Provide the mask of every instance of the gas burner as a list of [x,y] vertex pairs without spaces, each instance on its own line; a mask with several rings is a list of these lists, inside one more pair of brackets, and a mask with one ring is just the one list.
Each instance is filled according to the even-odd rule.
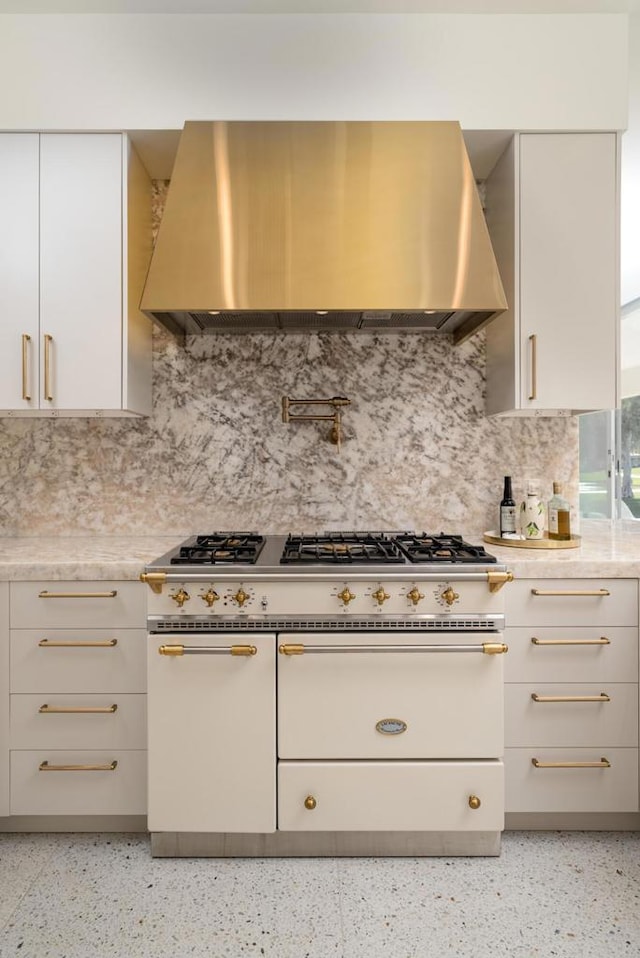
[[332,564],[369,563],[373,564],[404,563],[405,559],[395,542],[384,533],[370,532],[328,532],[321,535],[289,535],[284,546],[284,550],[280,560],[280,564],[328,563]]
[[496,558],[485,551],[483,547],[470,545],[459,536],[451,535],[429,535],[425,533],[405,533],[394,535],[394,540],[412,563],[426,563],[430,562],[443,563],[496,563]]
[[232,532],[197,536],[180,547],[178,554],[171,558],[171,564],[193,565],[207,565],[240,563],[249,564],[255,564],[265,542],[264,537],[253,533],[240,533]]

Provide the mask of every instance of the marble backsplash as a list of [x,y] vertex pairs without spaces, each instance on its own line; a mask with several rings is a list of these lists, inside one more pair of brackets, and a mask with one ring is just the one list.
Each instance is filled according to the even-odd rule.
[[[484,418],[484,338],[482,332],[456,348],[448,337],[426,333],[389,333],[229,334],[188,339],[184,349],[166,331],[154,330],[154,413],[149,419],[0,419],[0,535],[186,534],[222,529],[252,529],[266,532],[311,531],[329,528],[410,528],[454,532],[494,528],[504,473],[513,475],[515,496],[523,495],[527,478],[539,480],[543,496],[549,496],[553,479],[564,481],[575,503],[577,497],[578,429],[577,419]],[[329,422],[282,423],[281,396],[301,398],[345,396],[352,400],[343,417],[345,440],[340,453],[328,440]]]

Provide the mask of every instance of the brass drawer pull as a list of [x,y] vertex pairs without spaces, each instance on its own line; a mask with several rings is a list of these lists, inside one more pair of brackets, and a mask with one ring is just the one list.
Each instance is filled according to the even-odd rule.
[[326,653],[334,654],[405,653],[479,653],[491,655],[507,653],[508,648],[507,644],[496,642],[488,642],[483,644],[445,645],[324,645],[280,644],[279,649],[280,654],[289,656],[294,655]]
[[536,596],[559,596],[582,597],[602,597],[610,595],[610,591],[606,589],[588,590],[552,590],[532,589],[531,593]]
[[546,640],[535,637],[531,637],[531,643],[538,646],[603,646],[611,644],[610,639],[604,636],[597,639],[588,640],[574,639],[550,639]]
[[257,655],[257,647],[252,645],[237,645],[225,647],[219,646],[197,646],[193,647],[180,645],[163,645],[158,648],[159,655],[168,656],[179,656],[195,654],[212,655],[252,656]]
[[537,768],[610,768],[611,764],[604,756],[597,762],[542,762],[535,758],[531,758],[532,765]]
[[119,763],[115,760],[107,764],[100,764],[56,765],[52,765],[47,761],[43,761],[39,766],[39,771],[59,771],[63,772],[70,771],[114,771]]
[[110,648],[114,647],[118,644],[118,640],[114,638],[102,641],[63,640],[51,640],[44,638],[38,642],[38,647],[51,648],[77,648],[81,647],[86,648]]
[[112,598],[117,596],[117,590],[113,590],[102,592],[50,592],[46,590],[42,590],[38,595],[39,598],[50,599],[62,598],[66,599],[71,598]]
[[118,708],[118,704],[113,704],[109,706],[95,707],[51,706],[47,704],[43,704],[38,711],[42,714],[64,714],[68,713],[79,714],[112,714],[116,712]]
[[30,401],[31,397],[28,382],[28,345],[32,338],[27,334],[22,334],[22,399],[25,401]]
[[531,693],[531,699],[536,702],[541,703],[603,703],[611,701],[610,696],[603,692],[598,695],[588,696],[590,695],[564,696],[546,696],[535,693]]

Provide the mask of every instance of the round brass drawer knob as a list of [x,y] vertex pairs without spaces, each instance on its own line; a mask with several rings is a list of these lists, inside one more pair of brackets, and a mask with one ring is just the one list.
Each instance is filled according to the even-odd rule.
[[474,795],[470,795],[468,801],[469,807],[474,810],[476,810],[481,806],[481,802],[480,798]]
[[311,810],[315,809],[317,804],[316,799],[312,796],[307,796],[304,801],[304,805],[306,809]]

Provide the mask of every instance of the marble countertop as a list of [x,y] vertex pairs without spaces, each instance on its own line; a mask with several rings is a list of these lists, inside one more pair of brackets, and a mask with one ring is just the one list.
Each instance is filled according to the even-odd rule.
[[[160,556],[183,540],[187,536],[95,536],[0,538],[0,581],[47,580],[137,579],[145,564]],[[574,549],[550,550],[513,548],[486,544],[486,548],[520,578],[603,577],[640,577],[640,522],[595,520],[583,520],[580,546]],[[481,543],[482,532],[464,532],[467,541]]]

